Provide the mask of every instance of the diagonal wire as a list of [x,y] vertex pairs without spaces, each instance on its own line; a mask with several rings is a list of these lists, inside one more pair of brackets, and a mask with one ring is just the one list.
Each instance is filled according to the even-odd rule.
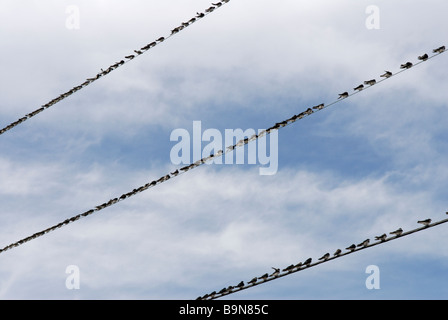
[[[76,215],[46,229],[8,245],[0,249],[0,254],[11,249],[42,236],[48,233],[99,211],[142,192],[187,172],[215,158],[231,152],[237,148],[243,146],[268,134],[272,131],[282,128],[319,111],[336,104],[346,99],[346,98],[342,99],[338,99],[327,105],[323,104],[308,109],[281,122],[279,122],[269,128],[251,136],[240,140],[233,145],[229,146],[224,150],[220,150],[191,164],[185,166],[148,183],[120,196],[103,203],[83,213]],[[389,79],[398,74],[410,69],[408,68],[393,74],[389,77],[377,82],[378,83],[387,79]],[[440,55],[446,51],[444,49],[439,52],[435,52],[430,58]],[[359,91],[347,95],[347,98],[359,93]],[[415,64],[415,66],[423,62],[422,61]],[[366,88],[367,89],[373,86],[373,85]]]
[[197,15],[186,22],[184,22],[176,28],[172,29],[169,35],[161,37],[137,50],[134,50],[132,54],[127,55],[121,60],[111,65],[107,68],[101,71],[94,76],[86,79],[83,83],[74,87],[66,92],[53,99],[39,108],[27,114],[19,119],[0,129],[0,135],[1,135],[47,109],[78,91],[82,89],[101,78],[120,67],[126,63],[141,55],[154,47],[170,38],[189,26],[208,15],[224,4],[229,2],[231,0],[223,0],[213,4],[202,13],[197,13]]
[[[212,300],[248,289],[292,274],[330,261],[356,252],[394,240],[425,230],[429,229],[441,224],[448,222],[448,218],[433,223],[429,223],[421,227],[410,230],[397,235],[392,235],[387,238],[387,234],[382,235],[386,238],[378,239],[376,242],[370,243],[370,239],[368,239],[370,244],[364,245],[355,245],[355,249],[344,252],[341,252],[327,258],[321,258],[317,261],[313,263],[299,264],[295,266],[292,265],[282,270],[282,272],[271,274],[264,278],[258,277],[253,278],[250,283],[245,284],[241,281],[240,285],[227,287],[218,292],[214,291],[201,297],[198,297],[197,300]],[[312,261],[311,257],[308,261]]]

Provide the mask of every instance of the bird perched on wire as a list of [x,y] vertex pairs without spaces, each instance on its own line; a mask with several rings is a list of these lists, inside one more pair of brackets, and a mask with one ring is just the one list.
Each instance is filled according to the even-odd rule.
[[356,249],[356,245],[354,244],[353,244],[346,248],[347,250],[354,251]]
[[269,277],[268,273],[263,274],[261,277],[257,278],[261,280],[265,280]]
[[308,260],[307,258],[303,264],[305,266],[309,266],[311,264],[312,260],[312,258],[308,258]]
[[403,233],[403,232],[402,228],[400,228],[394,231],[390,232],[390,234],[395,235],[398,237],[399,236]]
[[295,266],[296,265],[292,264],[290,265],[282,270],[282,271],[286,272],[287,271],[291,272],[295,267]]
[[205,15],[206,14],[197,12],[197,16],[195,17],[199,18],[203,18]]
[[299,269],[304,265],[302,264],[304,263],[300,262],[294,266],[295,268]]
[[218,294],[222,294],[226,292],[227,292],[227,288],[225,288],[221,289],[218,293]]
[[370,241],[371,240],[367,239],[365,240],[356,246],[359,247],[364,247],[368,245]]
[[428,226],[431,222],[433,220],[429,219],[425,219],[427,220],[422,220],[418,221],[419,224],[423,224],[424,226]]
[[340,94],[339,93],[339,98],[337,99],[344,99],[348,97],[349,96],[348,92],[344,92]]
[[363,90],[364,86],[365,85],[361,84],[360,85],[354,88],[353,90],[358,90],[359,91]]
[[323,255],[323,256],[318,259],[319,260],[328,260],[330,256],[330,253],[327,253]]
[[388,78],[392,76],[393,75],[392,72],[389,71],[385,71],[385,73],[381,75],[381,77]]
[[259,278],[255,277],[247,283],[251,284],[255,284],[257,281],[258,279]]
[[425,53],[424,55],[420,56],[418,56],[418,60],[425,61],[430,57],[427,56],[429,55]]
[[401,64],[400,68],[403,69],[408,69],[412,67],[413,66],[412,62],[408,62],[404,64]]
[[445,51],[445,46],[442,46],[438,48],[433,50],[433,53],[441,53]]
[[312,107],[314,108],[312,109],[319,110],[323,109],[325,105],[324,104],[323,102],[322,104],[320,104],[316,106]]
[[219,7],[223,4],[220,2],[217,3],[212,3],[212,5]]
[[125,56],[125,58],[130,59],[132,59],[136,56],[132,55],[127,55],[129,56]]
[[238,283],[236,287],[240,288],[244,287],[244,281],[240,281],[242,282]]
[[339,256],[341,254],[342,250],[341,249],[337,249],[333,255],[335,256]]
[[208,13],[209,13],[214,11],[216,8],[217,7],[212,6],[210,7],[209,8],[204,11]]
[[271,274],[271,277],[277,277],[279,275],[280,271],[280,270],[281,269],[272,267],[273,270],[274,268],[274,272]]
[[372,85],[376,84],[376,80],[375,79],[371,79],[371,80],[364,81],[364,84],[372,86]]
[[378,240],[383,241],[387,238],[387,234],[385,233],[379,236],[375,236],[375,240]]

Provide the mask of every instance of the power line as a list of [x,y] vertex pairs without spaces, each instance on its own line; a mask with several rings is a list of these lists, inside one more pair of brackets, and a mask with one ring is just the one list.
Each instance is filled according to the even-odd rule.
[[432,223],[431,224],[431,219],[424,221],[424,226],[404,232],[401,228],[397,229],[396,232],[388,233],[394,235],[387,237],[386,233],[376,237],[375,242],[370,243],[370,239],[366,239],[362,243],[357,245],[353,244],[343,252],[339,249],[332,255],[329,253],[324,254],[319,260],[312,263],[312,258],[308,258],[305,262],[295,265],[291,265],[283,269],[277,269],[272,275],[266,274],[261,277],[256,277],[247,283],[241,282],[234,286],[230,286],[222,289],[218,292],[214,291],[201,297],[198,297],[197,300],[212,300],[248,289],[292,274],[297,272],[302,271],[347,255],[391,241],[410,235],[414,233],[429,229],[441,224],[448,222],[448,218]]
[[74,87],[66,92],[53,99],[39,108],[27,114],[14,122],[11,123],[0,130],[0,135],[1,135],[47,109],[78,91],[82,89],[101,78],[120,67],[126,63],[141,55],[161,43],[167,40],[184,29],[213,12],[224,4],[229,2],[231,0],[221,0],[208,8],[202,13],[198,12],[196,16],[174,28],[169,35],[160,37],[156,40],[144,46],[137,50],[134,50],[132,54],[127,55],[121,60],[111,65],[105,69],[101,69],[101,71],[94,76],[86,79],[83,83]]
[[[103,203],[83,213],[76,215],[53,226],[10,244],[2,249],[0,249],[0,253],[2,253],[44,235],[61,227],[69,224],[99,211],[142,192],[167,181],[177,176],[193,169],[207,162],[230,152],[239,147],[243,146],[268,134],[272,131],[282,128],[319,111],[336,104],[360,92],[356,90],[354,93],[348,94],[342,99],[338,99],[327,105],[323,103],[317,106],[308,109],[283,121],[277,123],[269,128],[251,136],[240,140],[233,145],[229,146],[224,150],[220,150],[213,154],[203,158],[189,165],[185,166],[148,183],[120,196]],[[383,80],[376,82],[366,88],[367,89],[382,81],[389,79],[396,75],[412,68],[408,67],[394,74],[393,73]],[[445,52],[445,46],[433,50],[433,54],[430,58],[437,56]],[[426,59],[416,63],[415,66],[430,59]]]

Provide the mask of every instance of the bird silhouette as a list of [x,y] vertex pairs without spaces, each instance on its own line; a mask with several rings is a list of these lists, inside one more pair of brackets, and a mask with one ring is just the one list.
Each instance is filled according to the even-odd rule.
[[442,46],[438,48],[433,50],[433,53],[441,53],[445,51],[445,46]]
[[255,277],[247,283],[251,284],[255,284],[257,281],[258,279],[259,278]]
[[220,2],[217,3],[212,3],[212,5],[219,7],[223,4]]
[[356,245],[354,244],[353,244],[345,249],[348,249],[346,250],[354,251],[356,249]]
[[259,279],[265,280],[269,277],[268,273],[263,274],[261,277],[257,278]]
[[368,245],[370,241],[371,240],[367,239],[365,240],[361,243],[356,246],[358,247],[364,247]]
[[308,266],[311,264],[312,260],[312,258],[307,258],[309,259],[306,259],[304,263],[303,264],[303,265]]
[[197,12],[197,17],[200,18],[204,17],[205,15],[206,14],[202,13]]
[[244,287],[244,281],[240,281],[242,282],[238,283],[236,287],[240,288]]
[[381,77],[388,78],[392,76],[393,75],[392,72],[389,71],[385,71],[385,73],[381,75]]
[[158,42],[162,42],[166,39],[163,37],[158,38],[156,41]]
[[403,233],[403,232],[402,228],[400,228],[394,231],[390,232],[390,234],[395,235],[398,237],[399,236]]
[[348,97],[349,96],[348,92],[344,92],[340,94],[339,93],[339,98],[337,99],[344,99]]
[[375,79],[371,79],[371,80],[364,81],[364,84],[372,86],[372,85],[376,84],[376,80]]
[[322,103],[318,105],[313,107],[313,109],[318,110],[319,110],[323,109],[325,105],[323,104],[325,103]]
[[204,11],[208,13],[215,11],[214,10],[216,9],[214,8],[216,7],[213,6],[209,7],[209,8]]
[[427,220],[422,220],[418,221],[419,224],[423,224],[424,226],[428,226],[431,222],[433,220],[429,219],[425,219]]
[[281,269],[272,267],[273,270],[274,268],[274,272],[271,274],[271,277],[277,277],[279,275],[280,271],[280,270]]
[[325,260],[329,259],[330,255],[330,253],[327,253],[325,254],[321,257],[317,260]]
[[359,91],[363,90],[364,86],[365,85],[361,84],[360,85],[354,88],[353,90],[358,90]]
[[227,290],[227,288],[225,288],[221,289],[218,293],[218,294],[222,294],[226,292]]
[[341,249],[337,249],[334,254],[334,256],[337,256],[341,254],[342,250]]
[[426,61],[428,58],[428,54],[425,53],[424,55],[418,57],[419,60]]
[[387,234],[385,233],[379,236],[375,236],[375,240],[378,240],[383,241],[387,238]]
[[300,262],[299,263],[295,265],[295,268],[299,269],[300,268],[304,265],[302,264],[304,263]]
[[412,62],[408,62],[404,64],[401,64],[400,68],[403,69],[408,69],[412,67],[413,66]]
[[125,56],[125,58],[130,59],[132,59],[136,56],[132,55],[127,55],[129,56]]
[[292,264],[290,265],[282,270],[282,271],[286,272],[287,271],[291,271],[296,267],[294,266],[296,265]]

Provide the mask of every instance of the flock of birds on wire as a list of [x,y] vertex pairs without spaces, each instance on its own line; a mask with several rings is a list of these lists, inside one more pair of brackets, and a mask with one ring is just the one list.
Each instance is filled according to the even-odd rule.
[[[161,37],[156,40],[134,51],[135,54],[124,56],[127,61],[121,60],[113,64],[107,68],[102,70],[93,77],[88,78],[81,84],[58,96],[49,102],[41,106],[41,108],[27,114],[21,118],[0,130],[0,135],[41,112],[76,92],[105,75],[124,64],[128,61],[133,59],[137,56],[142,54],[148,50],[154,47],[161,42],[165,41],[166,37]],[[183,23],[179,26],[171,30],[171,36],[177,33],[199,19],[203,18],[207,14],[213,12],[217,8],[230,1],[231,0],[223,0],[213,4],[202,13],[197,12],[197,16]]]
[[[305,269],[311,266],[313,259],[310,257],[304,261],[296,264],[291,264],[283,269],[272,267],[274,271],[272,274],[266,273],[258,277],[253,278],[245,284],[243,280],[236,285],[222,288],[219,292],[215,291],[196,298],[196,300],[209,300],[241,290],[257,285],[272,279]],[[345,249],[347,254],[367,247],[370,243],[370,239],[367,239],[358,244],[353,243]],[[389,239],[400,237],[404,232],[402,228],[389,232],[390,236]],[[385,233],[374,237],[377,243],[383,242],[388,239],[388,235]],[[428,219],[416,221],[425,228],[430,226],[432,219],[428,218]],[[317,260],[323,262],[331,258],[331,254],[327,252]],[[333,257],[341,256],[344,252],[340,249],[338,249],[333,253]],[[447,216],[448,212],[446,212]]]

